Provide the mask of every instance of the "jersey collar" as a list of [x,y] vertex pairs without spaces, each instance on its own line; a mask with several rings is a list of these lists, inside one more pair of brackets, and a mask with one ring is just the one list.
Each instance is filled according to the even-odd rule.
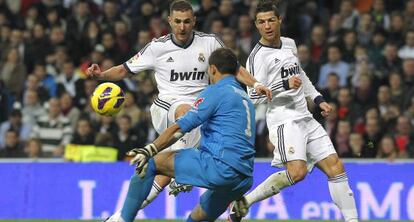
[[178,47],[185,49],[189,47],[192,43],[194,39],[195,32],[193,30],[192,34],[190,41],[189,41],[185,44],[184,45],[180,45],[175,39],[174,35],[173,34],[169,34],[171,35],[171,39],[174,44]]
[[281,40],[280,42],[280,46],[278,47],[271,46],[262,44],[261,42],[258,42],[258,44],[264,47],[272,48],[277,49],[281,49],[282,48],[282,44],[283,44]]
[[223,85],[229,83],[227,82],[231,82],[235,81],[235,77],[234,75],[231,75],[227,76],[223,78],[216,83],[216,85]]

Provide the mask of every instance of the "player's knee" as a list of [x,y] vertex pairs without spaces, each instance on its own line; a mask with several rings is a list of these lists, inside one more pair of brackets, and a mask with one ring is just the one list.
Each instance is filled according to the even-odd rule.
[[326,171],[328,177],[333,177],[338,175],[344,173],[344,167],[342,162],[338,157],[337,155],[331,155],[328,160],[328,168]]
[[299,166],[297,167],[293,167],[295,168],[288,169],[288,171],[290,178],[295,182],[293,183],[297,183],[301,181],[305,178],[307,174],[307,169],[305,165],[305,167]]
[[178,119],[184,115],[191,109],[191,105],[187,104],[182,104],[180,105],[176,108],[174,116],[176,120],[177,119]]

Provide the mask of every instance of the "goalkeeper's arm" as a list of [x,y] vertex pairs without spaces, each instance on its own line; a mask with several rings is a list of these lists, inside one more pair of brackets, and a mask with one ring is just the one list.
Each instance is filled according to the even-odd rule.
[[182,133],[179,125],[177,124],[173,124],[173,125],[167,128],[153,143],[157,149],[158,152],[170,146],[180,139],[184,134],[185,133]]

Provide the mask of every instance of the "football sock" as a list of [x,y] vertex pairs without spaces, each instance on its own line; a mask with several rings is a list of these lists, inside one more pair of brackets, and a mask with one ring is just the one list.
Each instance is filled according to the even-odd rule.
[[348,222],[357,222],[358,218],[355,201],[353,193],[349,186],[347,176],[345,172],[334,177],[328,179],[328,184],[331,197],[334,202],[340,209],[344,218]]
[[287,171],[288,170],[283,170],[285,171],[280,171],[271,175],[263,182],[259,185],[251,192],[247,195],[245,197],[248,206],[250,206],[254,203],[263,200],[279,193],[282,189],[286,187],[294,184]]
[[141,209],[145,208],[148,204],[152,202],[163,190],[163,189],[155,180],[152,186],[151,190],[149,194],[142,204],[140,208]]
[[156,169],[155,164],[153,158],[149,158],[147,171],[144,177],[142,178],[135,174],[131,177],[127,195],[123,206],[121,211],[121,215],[122,219],[126,222],[133,222],[140,207],[148,195],[152,187],[154,181]]

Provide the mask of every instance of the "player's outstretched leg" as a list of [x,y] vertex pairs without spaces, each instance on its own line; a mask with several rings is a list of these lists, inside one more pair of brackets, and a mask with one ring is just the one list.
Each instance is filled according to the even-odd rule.
[[145,208],[145,207],[153,201],[163,190],[170,182],[171,180],[171,178],[166,176],[161,175],[157,175],[152,186],[151,190],[149,194],[142,204],[140,208],[141,209]]
[[318,162],[318,166],[328,177],[328,185],[331,197],[334,202],[338,207],[341,211],[345,221],[350,222],[358,222],[358,216],[354,197],[353,192],[350,187],[348,182],[348,178],[345,171],[342,163],[336,154],[334,154]]
[[148,195],[150,191],[155,178],[156,170],[155,163],[152,157],[148,162],[148,166],[147,171],[144,177],[142,178],[135,174],[131,177],[129,186],[127,196],[121,211],[116,213],[105,221],[112,222],[133,222],[140,207]]
[[242,199],[232,204],[230,214],[228,219],[232,222],[237,222],[248,213],[248,208],[253,204],[268,198],[279,193],[283,189],[296,183],[300,181],[305,177],[307,173],[307,169],[305,161],[299,160],[295,160],[287,162],[287,170],[280,171],[271,175],[263,182],[256,187],[253,191],[248,194]]
[[283,170],[273,174],[269,176],[266,180],[256,187],[253,191],[248,194],[242,199],[235,202],[231,205],[231,209],[229,217],[229,221],[234,222],[241,221],[241,218],[247,215],[249,207],[254,203],[261,201],[279,193],[284,187],[290,186],[294,184],[287,170]]

